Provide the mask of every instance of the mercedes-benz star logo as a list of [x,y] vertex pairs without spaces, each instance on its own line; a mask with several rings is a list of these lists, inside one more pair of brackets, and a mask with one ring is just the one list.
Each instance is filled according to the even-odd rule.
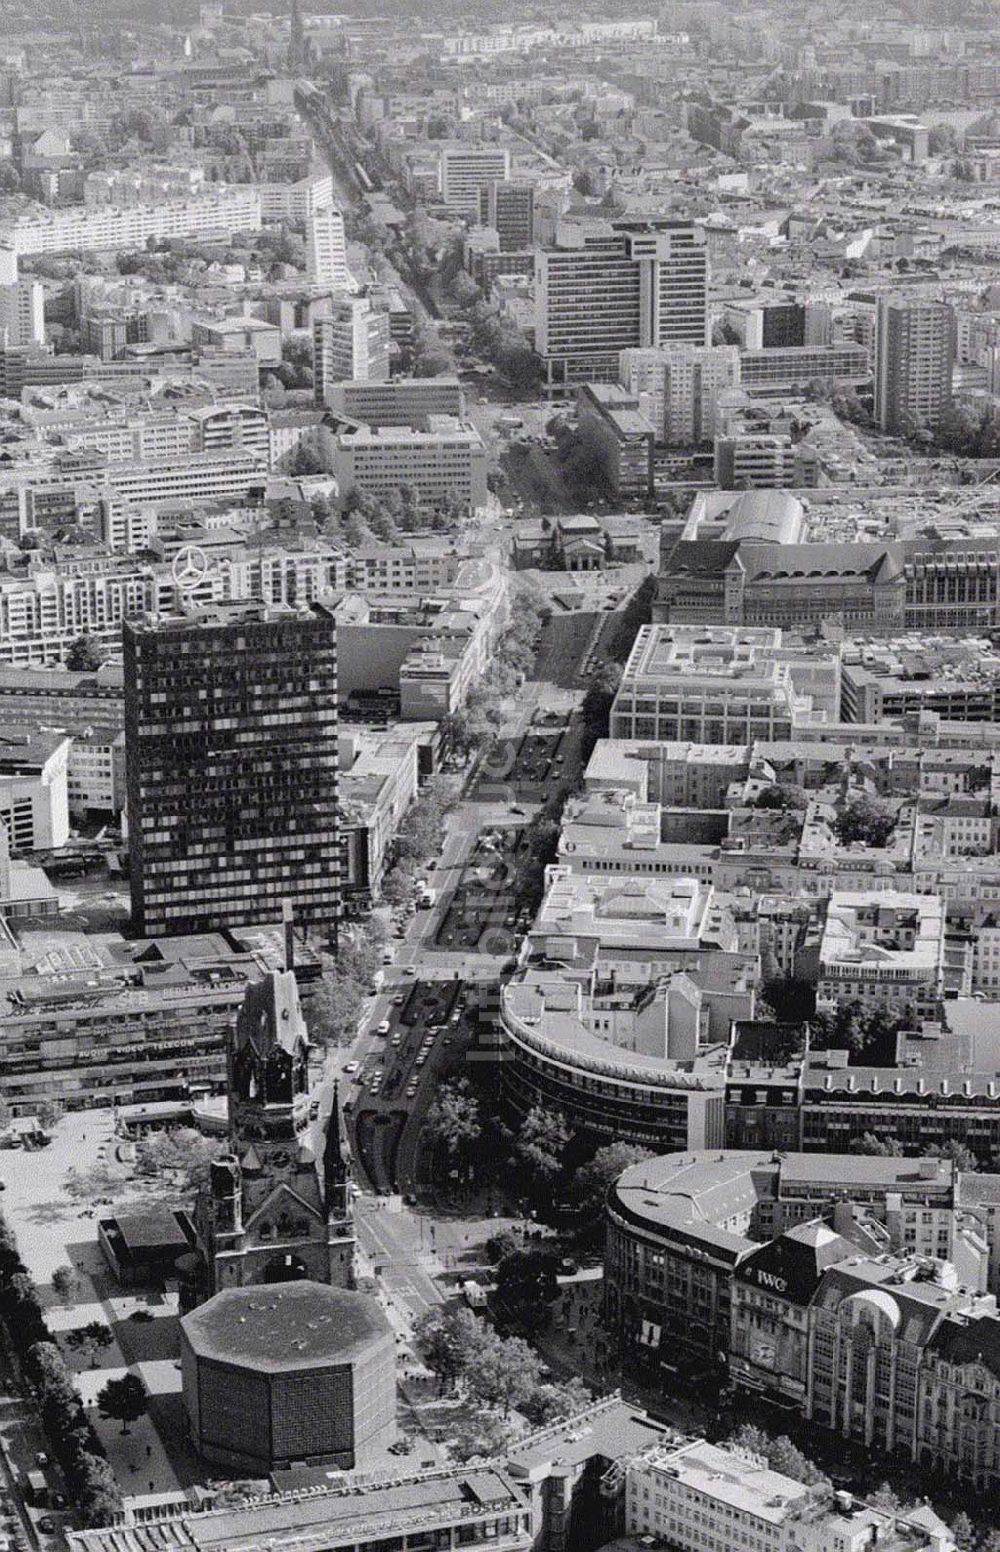
[[181,548],[175,556],[172,563],[172,573],[174,581],[178,588],[184,591],[191,591],[204,581],[211,569],[208,557],[198,545],[190,544]]

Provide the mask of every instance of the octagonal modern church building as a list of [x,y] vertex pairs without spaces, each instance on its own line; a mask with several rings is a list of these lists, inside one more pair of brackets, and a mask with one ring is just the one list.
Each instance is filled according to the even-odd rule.
[[349,1471],[381,1454],[396,1436],[395,1341],[392,1329],[377,1301],[363,1294],[304,1280],[221,1291],[181,1320],[181,1358],[184,1396],[192,1442],[203,1459],[232,1471],[261,1476],[296,1464],[332,1464]]

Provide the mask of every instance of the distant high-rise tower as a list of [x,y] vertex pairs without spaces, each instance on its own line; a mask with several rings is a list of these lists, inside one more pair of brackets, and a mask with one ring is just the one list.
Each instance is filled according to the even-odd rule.
[[308,1279],[343,1288],[354,1286],[354,1244],[350,1178],[336,1091],[326,1129],[322,1159],[318,1161],[309,1143],[308,1038],[293,972],[277,971],[249,988],[228,1043],[229,1153],[212,1164],[209,1184],[199,1194],[195,1217],[200,1257],[200,1277],[195,1298],[207,1297],[225,1288]]
[[306,223],[306,269],[308,280],[314,284],[343,288],[352,283],[347,263],[346,239],[343,215],[339,208],[332,206],[313,212]]
[[[134,927],[143,935],[199,932],[280,920],[287,909],[299,924],[334,924],[338,915],[339,875],[336,642],[332,618],[324,609],[242,604],[212,606],[201,611],[125,622],[124,631],[126,759],[132,913]],[[179,576],[197,575],[206,558],[195,550],[181,552]]]
[[952,376],[955,347],[955,320],[952,308],[945,304],[889,297],[879,302],[876,325],[875,405],[878,426],[891,433],[907,435],[923,429],[934,429],[952,398]]
[[288,61],[290,66],[296,68],[303,67],[306,63],[308,54],[305,30],[303,24],[298,0],[291,0]]

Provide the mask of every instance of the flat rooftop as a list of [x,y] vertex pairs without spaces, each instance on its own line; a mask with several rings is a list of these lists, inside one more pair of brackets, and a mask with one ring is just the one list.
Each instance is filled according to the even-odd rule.
[[392,1330],[377,1301],[363,1294],[306,1281],[224,1290],[182,1318],[182,1330],[197,1355],[227,1362],[253,1365],[270,1373],[310,1365],[343,1363],[367,1349],[373,1341],[393,1341]]
[[477,1468],[429,1473],[381,1484],[359,1483],[306,1493],[271,1495],[239,1508],[184,1513],[171,1520],[73,1533],[69,1538],[76,1552],[163,1552],[167,1549],[198,1549],[202,1552],[259,1552],[262,1547],[294,1549],[298,1552],[313,1552],[417,1532],[421,1526],[442,1526],[483,1515],[516,1513],[527,1508],[522,1494],[506,1472],[492,1465]]

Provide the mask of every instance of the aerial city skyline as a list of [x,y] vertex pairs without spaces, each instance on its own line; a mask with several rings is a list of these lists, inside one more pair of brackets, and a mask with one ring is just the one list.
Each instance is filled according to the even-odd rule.
[[0,1552],[418,1552],[485,1545],[504,1552],[1000,1552],[1000,34],[992,1],[724,7],[711,0],[500,11],[493,5],[146,0],[6,0],[0,83]]

